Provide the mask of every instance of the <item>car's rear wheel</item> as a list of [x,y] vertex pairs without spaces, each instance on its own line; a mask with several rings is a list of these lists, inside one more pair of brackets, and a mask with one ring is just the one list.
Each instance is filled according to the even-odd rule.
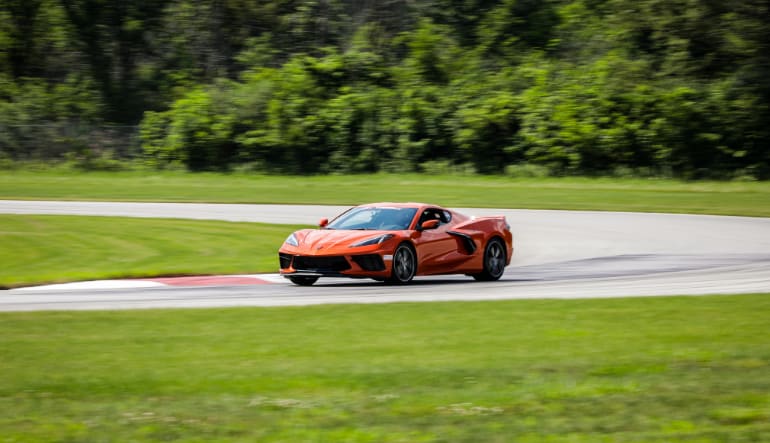
[[307,276],[293,276],[289,277],[290,281],[295,284],[301,286],[311,286],[317,281],[319,277]]
[[400,244],[393,255],[392,270],[391,276],[388,282],[396,284],[404,284],[410,282],[416,274],[417,264],[415,253],[409,245],[405,244]]
[[473,275],[474,278],[479,281],[494,281],[499,279],[503,275],[506,263],[506,251],[505,246],[499,238],[493,238],[488,243],[485,249],[483,263],[484,267],[481,273]]

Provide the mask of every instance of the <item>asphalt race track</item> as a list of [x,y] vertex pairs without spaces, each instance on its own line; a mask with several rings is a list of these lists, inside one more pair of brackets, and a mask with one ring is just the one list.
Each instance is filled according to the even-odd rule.
[[[273,275],[264,277],[273,284],[225,286],[169,287],[137,287],[101,289],[54,287],[0,292],[0,311],[115,309],[178,307],[280,306],[334,303],[367,303],[515,299],[724,294],[770,292],[770,219],[760,218],[661,214],[495,209],[459,209],[469,215],[505,215],[513,228],[515,249],[513,261],[500,281],[482,283],[463,276],[418,278],[409,286],[391,286],[368,280],[322,279],[312,287],[297,287]],[[336,216],[344,207],[322,206],[80,202],[46,202],[0,201],[0,213],[94,215],[207,219],[280,223],[315,224],[319,218]]]

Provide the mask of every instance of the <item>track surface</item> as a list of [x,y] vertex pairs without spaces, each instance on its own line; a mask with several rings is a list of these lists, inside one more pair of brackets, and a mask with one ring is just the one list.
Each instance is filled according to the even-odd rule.
[[[276,284],[191,287],[159,287],[155,286],[106,289],[45,289],[0,292],[0,310],[130,309],[134,308],[304,305],[330,303],[375,303],[409,301],[440,301],[536,298],[570,298],[770,292],[770,219],[735,217],[629,213],[487,209],[459,209],[469,215],[506,215],[514,233],[515,250],[513,262],[499,282],[480,283],[462,276],[419,278],[412,285],[395,287],[367,280],[321,279],[313,288],[297,287],[273,276],[265,277]],[[346,207],[321,206],[137,203],[55,202],[0,201],[0,213],[94,215],[184,218],[281,223],[313,224],[322,217],[332,217]]]

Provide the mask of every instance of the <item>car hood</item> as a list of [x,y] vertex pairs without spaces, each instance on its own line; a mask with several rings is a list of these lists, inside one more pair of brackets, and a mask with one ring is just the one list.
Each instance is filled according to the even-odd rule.
[[394,231],[366,230],[345,230],[318,229],[314,230],[305,230],[295,233],[299,244],[298,248],[314,252],[327,250],[335,248],[348,247],[356,243],[380,236],[384,234],[394,234]]

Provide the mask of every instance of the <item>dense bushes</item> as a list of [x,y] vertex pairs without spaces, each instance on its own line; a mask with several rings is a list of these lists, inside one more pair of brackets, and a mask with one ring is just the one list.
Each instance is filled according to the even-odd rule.
[[[768,2],[684,0],[433,0],[380,2],[281,0],[254,3],[177,0],[117,2],[34,0],[10,0],[10,10],[0,20],[0,90],[0,154],[7,159],[73,156],[103,158],[98,139],[82,137],[107,124],[140,124],[141,152],[129,151],[157,168],[182,166],[192,170],[242,169],[286,173],[335,173],[387,171],[469,171],[537,176],[550,174],[674,175],[689,178],[770,177],[770,31]],[[64,129],[81,134],[67,138]]]
[[191,169],[226,169],[242,161],[260,165],[265,170],[291,173],[401,171],[429,171],[425,164],[467,165],[484,174],[518,170],[509,165],[532,165],[536,174],[611,174],[617,171],[644,171],[650,175],[676,175],[691,178],[739,175],[768,176],[766,147],[749,138],[743,128],[757,116],[746,115],[740,104],[741,90],[724,81],[717,89],[714,84],[655,78],[648,64],[609,54],[590,63],[576,65],[536,56],[514,68],[499,72],[447,71],[447,77],[430,83],[425,76],[435,76],[406,61],[382,71],[391,86],[377,85],[381,78],[348,81],[349,73],[361,69],[349,55],[333,53],[322,57],[297,56],[278,68],[261,68],[250,72],[237,82],[228,82],[189,92],[164,113],[146,113],[142,132],[145,151],[159,168],[171,162],[181,162]]

